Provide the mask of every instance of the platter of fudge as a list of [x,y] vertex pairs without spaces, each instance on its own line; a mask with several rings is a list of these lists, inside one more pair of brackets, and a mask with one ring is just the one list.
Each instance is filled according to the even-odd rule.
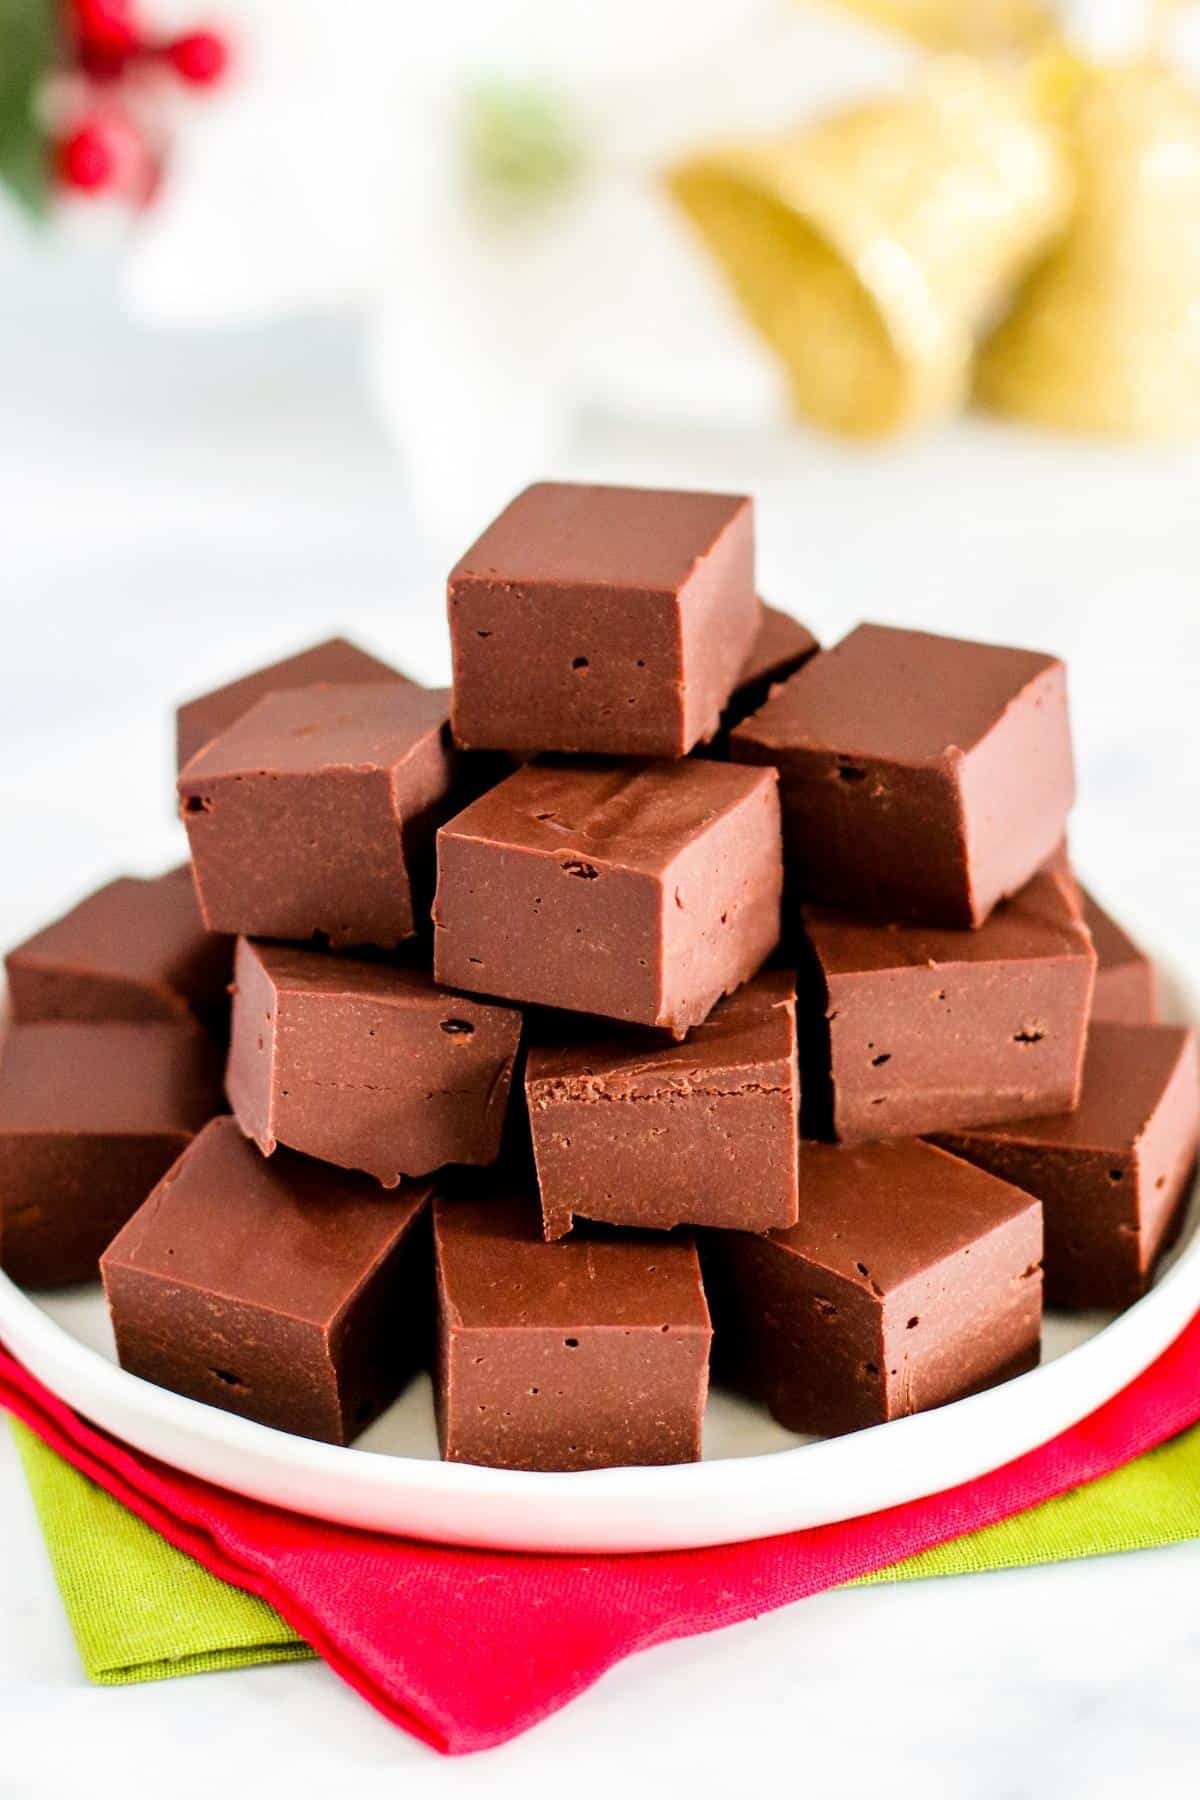
[[223,1486],[320,1517],[428,1538],[532,1548],[631,1549],[730,1541],[858,1515],[969,1480],[1048,1440],[1116,1393],[1163,1351],[1200,1306],[1200,1238],[1190,1214],[1200,1118],[1196,1041],[1187,1025],[1161,1022],[1159,971],[1077,879],[1066,838],[1076,788],[1064,665],[1052,655],[865,623],[828,647],[757,594],[752,501],[741,496],[542,483],[517,496],[452,569],[446,590],[453,687],[433,691],[338,637],[180,706],[177,793],[189,859],[162,875],[114,879],[9,952],[0,1081],[0,1339],[63,1400],[134,1447]]

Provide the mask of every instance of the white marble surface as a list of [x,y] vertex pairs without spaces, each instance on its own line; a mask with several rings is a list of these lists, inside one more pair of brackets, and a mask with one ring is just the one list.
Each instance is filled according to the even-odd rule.
[[[383,1724],[321,1667],[293,1666],[117,1690],[91,1689],[83,1682],[12,1450],[0,1433],[0,1794],[33,1800],[70,1794],[309,1795],[640,1793],[755,1794],[779,1785],[828,1800],[893,1792],[1004,1800],[1174,1799],[1197,1792],[1200,1546],[994,1576],[831,1594],[720,1635],[662,1648],[623,1666],[560,1716],[504,1751],[447,1764]],[[31,264],[0,269],[0,816],[3,820],[0,941],[11,941],[118,867],[155,870],[181,851],[169,801],[167,712],[172,698],[340,625],[425,678],[445,673],[438,576],[454,546],[424,541],[406,505],[402,478],[357,396],[353,343],[331,326],[187,344],[142,338],[116,320],[77,274]],[[831,637],[862,615],[1053,647],[1069,655],[1082,777],[1075,854],[1093,884],[1158,948],[1200,976],[1199,542],[1196,457],[1085,448],[974,425],[883,456],[838,452],[813,439],[648,434],[592,421],[568,472],[752,488],[760,497],[763,590]]]

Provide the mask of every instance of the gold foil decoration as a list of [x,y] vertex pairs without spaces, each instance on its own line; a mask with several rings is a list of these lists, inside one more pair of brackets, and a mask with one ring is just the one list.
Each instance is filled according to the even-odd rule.
[[994,408],[1046,425],[1094,433],[1156,438],[1179,436],[1200,429],[1200,101],[1176,76],[1159,66],[1097,70],[1084,84],[1071,133],[1077,170],[1078,201],[1067,237],[1031,279],[1011,314],[985,346],[977,388],[981,399]]
[[[826,5],[856,16],[934,51],[961,51],[983,56],[1034,51],[1046,44],[1070,38],[1073,10],[1066,0],[825,0]],[[1133,28],[1142,30],[1146,42],[1152,44],[1180,11],[1194,0],[1134,0]],[[1086,40],[1087,14],[1086,8],[1077,22],[1083,26]]]
[[1056,137],[1043,127],[1024,81],[958,58],[932,64],[915,91],[842,110],[786,137],[719,148],[688,159],[669,175],[670,188],[715,256],[745,312],[786,366],[796,410],[837,431],[863,436],[884,435],[944,414],[961,403],[969,387],[971,358],[978,330],[1063,224],[1071,193]]
[[1058,23],[1053,0],[833,0],[838,7],[936,50],[961,50],[983,55],[1034,47],[1052,34]]

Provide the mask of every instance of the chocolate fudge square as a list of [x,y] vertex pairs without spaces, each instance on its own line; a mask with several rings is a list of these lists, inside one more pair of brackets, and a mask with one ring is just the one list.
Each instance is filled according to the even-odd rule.
[[788,874],[798,896],[884,920],[977,928],[1000,900],[1018,892],[1059,846],[1075,791],[1064,665],[1048,655],[863,624],[834,648],[812,658],[731,734],[734,760],[779,766]]
[[697,759],[624,764],[581,759],[528,764],[477,800],[438,833],[438,884],[434,912],[434,975],[445,985],[667,1029],[679,1037],[706,1017],[716,1002],[758,970],[778,939],[781,874],[778,801],[775,773]]
[[1096,960],[1072,883],[1058,873],[1042,872],[975,931],[871,923],[816,905],[801,909],[815,1003],[803,1009],[806,1130],[844,1142],[919,1135],[943,1129],[1068,1110],[1078,1101]]
[[386,1196],[374,1182],[286,1152],[267,1161],[245,1140],[231,1117],[211,1121],[108,1248],[101,1264],[121,1367],[160,1386],[287,1432],[345,1445],[391,1402],[428,1350],[428,1267],[426,1219],[430,1188],[418,1183]]
[[527,489],[506,508],[458,563],[448,579],[448,610],[453,656],[453,729],[460,746],[477,749],[678,757],[714,733],[759,628],[759,605],[754,588],[753,502],[740,496],[542,482]]
[[1133,1024],[1157,1023],[1160,1019],[1157,971],[1153,962],[1112,915],[1107,912],[1087,889],[1080,887],[1084,919],[1091,932],[1098,960],[1092,1014],[1094,1021]]
[[802,623],[783,611],[762,603],[758,630],[726,709],[722,724],[728,730],[765,704],[772,687],[788,678],[812,658],[820,647],[815,635]]
[[711,1331],[696,1249],[689,1239],[630,1235],[576,1236],[558,1244],[543,1242],[536,1197],[495,1192],[438,1196],[433,1212],[438,1315],[435,1393],[444,1459],[525,1470],[566,1470],[693,1461],[700,1456]]
[[722,716],[719,730],[714,737],[698,746],[694,754],[728,759],[729,735],[734,726],[763,706],[773,687],[791,675],[817,652],[819,644],[809,629],[786,613],[761,603],[759,629]]
[[0,1049],[0,1202],[3,1212],[3,1267],[13,1280],[28,1287],[49,1288],[96,1278],[100,1253],[221,1103],[219,1059],[211,1042],[193,1023],[54,1022],[12,1025]]
[[1146,1291],[1159,1255],[1169,1246],[1182,1215],[1196,1162],[1200,1109],[1196,1040],[1190,1030],[1162,1025],[1097,1022],[1091,1027],[1080,1104],[1071,1114],[938,1136],[943,1147],[1039,1197],[1045,1210],[1047,1304],[1070,1309],[1125,1307]]
[[259,669],[178,707],[176,717],[177,767],[180,771],[203,746],[226,730],[269,693],[321,683],[345,684],[408,680],[401,673],[344,638],[334,637]]
[[388,949],[415,934],[431,875],[435,826],[446,813],[455,767],[449,742],[446,693],[394,682],[314,686],[269,695],[194,757],[179,778],[178,789],[203,916],[211,930],[291,940],[323,938],[334,946],[370,945]]
[[915,1139],[846,1147],[803,1142],[799,1154],[800,1218],[795,1227],[761,1236],[738,1233],[705,1234],[705,1272],[718,1332],[736,1378],[791,1431],[838,1435],[946,1403],[1032,1367],[1038,1361],[1041,1320],[1041,1208],[1029,1195]]
[[269,1155],[279,1143],[343,1167],[364,1170],[388,1187],[451,1163],[488,1164],[499,1154],[522,1018],[514,1009],[447,993],[424,970],[239,939],[227,1092],[242,1129]]
[[227,989],[232,967],[233,939],[207,931],[197,901],[190,866],[184,865],[156,878],[122,877],[108,883],[6,955],[11,1015],[20,1022],[59,1019],[83,1021],[184,1020],[194,1015],[209,1025],[220,1026],[228,1010]]
[[526,1063],[525,1088],[546,1239],[565,1236],[576,1217],[612,1224],[665,1230],[683,1224],[761,1231],[794,1223],[797,1215],[796,1159],[799,1101],[793,976],[770,970],[722,1001],[682,1044],[661,1045],[640,1034],[570,1028],[566,1020],[543,1026],[544,1040],[531,1046]]

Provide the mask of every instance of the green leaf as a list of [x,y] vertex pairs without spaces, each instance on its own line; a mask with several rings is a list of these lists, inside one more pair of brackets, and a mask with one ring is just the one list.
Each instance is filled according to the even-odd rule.
[[0,0],[0,178],[30,211],[39,214],[45,209],[49,183],[49,150],[46,130],[37,111],[40,84],[51,65],[57,43],[57,8],[52,0]]

